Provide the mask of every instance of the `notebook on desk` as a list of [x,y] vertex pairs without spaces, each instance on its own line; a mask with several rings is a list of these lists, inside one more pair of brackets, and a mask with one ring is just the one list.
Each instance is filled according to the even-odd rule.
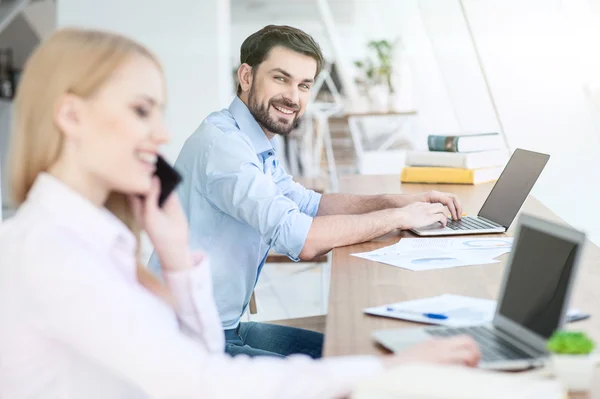
[[478,234],[505,233],[514,220],[549,159],[549,155],[520,149],[516,149],[498,180],[495,184],[477,216],[468,216],[456,221],[449,219],[446,227],[442,227],[439,223],[410,230],[420,236],[432,236]]

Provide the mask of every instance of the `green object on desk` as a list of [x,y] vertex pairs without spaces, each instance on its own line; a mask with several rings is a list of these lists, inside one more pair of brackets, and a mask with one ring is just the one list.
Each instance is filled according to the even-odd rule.
[[595,346],[594,341],[583,332],[563,331],[556,331],[550,338],[547,344],[547,349],[551,352],[557,354],[582,355],[591,353]]

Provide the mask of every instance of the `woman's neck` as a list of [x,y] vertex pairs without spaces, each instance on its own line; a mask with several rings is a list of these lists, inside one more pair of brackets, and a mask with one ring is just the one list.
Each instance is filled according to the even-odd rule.
[[48,169],[48,173],[61,181],[66,185],[87,199],[95,205],[99,207],[103,207],[109,195],[109,191],[98,180],[94,179],[88,174],[81,171],[81,169],[72,165],[68,165],[68,163],[60,159]]

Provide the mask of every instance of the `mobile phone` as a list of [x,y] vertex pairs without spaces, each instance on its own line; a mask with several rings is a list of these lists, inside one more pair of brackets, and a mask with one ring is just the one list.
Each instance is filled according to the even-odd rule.
[[172,167],[162,156],[158,155],[156,165],[156,169],[154,174],[159,178],[161,187],[158,203],[159,207],[162,207],[164,203],[169,196],[177,186],[182,181],[182,177],[177,170]]

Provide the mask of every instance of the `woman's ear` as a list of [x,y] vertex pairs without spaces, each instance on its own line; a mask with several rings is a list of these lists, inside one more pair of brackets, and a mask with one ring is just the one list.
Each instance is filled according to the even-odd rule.
[[248,92],[252,84],[253,75],[253,71],[251,66],[245,63],[238,68],[238,79],[242,92]]
[[80,127],[81,123],[81,118],[84,104],[82,99],[72,94],[68,93],[59,98],[54,111],[54,121],[65,136],[71,138],[77,138],[81,131]]

